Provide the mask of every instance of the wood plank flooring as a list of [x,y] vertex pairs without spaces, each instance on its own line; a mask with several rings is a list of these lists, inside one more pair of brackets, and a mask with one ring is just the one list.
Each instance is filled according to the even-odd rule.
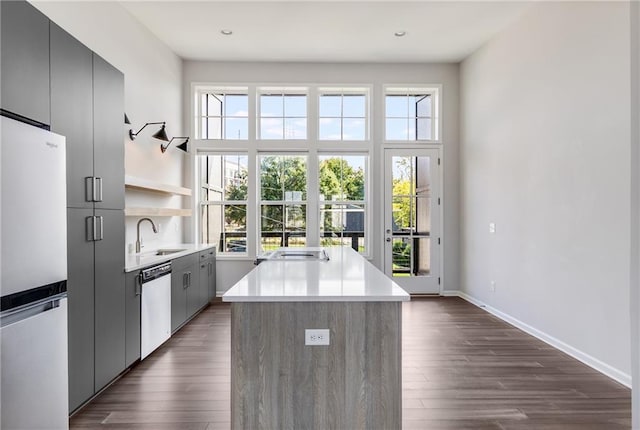
[[[403,430],[523,430],[611,430],[631,428],[631,395],[630,390],[561,352],[509,325],[459,298],[415,299],[403,306]],[[71,419],[70,429],[193,430],[229,430],[230,423],[230,306],[218,304],[206,309],[158,350],[110,387]]]

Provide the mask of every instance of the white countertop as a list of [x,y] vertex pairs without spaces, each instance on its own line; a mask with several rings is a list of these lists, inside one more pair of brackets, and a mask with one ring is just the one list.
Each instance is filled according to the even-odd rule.
[[[329,256],[330,261],[265,261],[240,280],[223,295],[223,301],[232,302],[271,302],[318,301],[410,301],[409,294],[354,250],[349,247],[324,248]],[[319,250],[323,248],[291,248],[297,250]]]
[[[215,245],[207,244],[186,244],[172,244],[161,246],[154,250],[144,251],[138,254],[127,254],[125,262],[125,272],[129,272],[151,266],[160,263],[168,261],[187,255],[215,247]],[[158,249],[179,249],[182,251],[166,255],[155,255]]]

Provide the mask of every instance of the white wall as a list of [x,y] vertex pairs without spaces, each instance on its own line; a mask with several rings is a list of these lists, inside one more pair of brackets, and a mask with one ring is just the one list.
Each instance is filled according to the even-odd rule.
[[[458,247],[459,216],[458,169],[459,152],[458,137],[458,98],[458,64],[388,64],[270,63],[204,62],[184,61],[184,123],[190,125],[191,105],[190,90],[192,82],[264,84],[364,84],[373,85],[372,112],[383,112],[381,90],[383,84],[443,84],[443,106],[444,194],[443,198],[444,212],[444,289],[457,289],[459,284]],[[382,269],[382,193],[381,175],[376,173],[382,171],[381,156],[382,124],[375,122],[372,126],[372,135],[375,145],[371,160],[372,180],[373,220],[371,248],[373,252],[373,264]],[[223,291],[233,285],[243,270],[249,271],[253,265],[218,260],[218,290]]]
[[[184,153],[174,148],[162,154],[159,148],[160,142],[150,137],[157,129],[148,126],[133,143],[129,140],[127,132],[132,126],[136,131],[147,122],[166,121],[168,136],[182,136],[182,60],[176,55],[116,2],[108,1],[69,2],[37,1],[32,3],[52,20],[125,74],[125,111],[132,122],[131,126],[123,126],[123,144],[125,148],[125,174],[182,186]],[[160,217],[153,220],[161,224],[161,233],[155,236],[148,225],[143,225],[143,235],[148,246],[158,243],[182,242],[182,220],[178,217]],[[166,197],[161,195],[126,190],[126,207],[182,207],[182,197]],[[135,242],[135,225],[138,218],[126,217],[126,244]]]
[[[465,294],[527,325],[573,354],[628,384],[630,380],[629,250],[630,246],[630,119],[629,4],[625,2],[595,3],[537,3],[518,20],[461,64],[461,211],[462,287]],[[496,222],[496,235],[489,235],[488,222]],[[496,280],[496,292],[489,292],[490,280]]]

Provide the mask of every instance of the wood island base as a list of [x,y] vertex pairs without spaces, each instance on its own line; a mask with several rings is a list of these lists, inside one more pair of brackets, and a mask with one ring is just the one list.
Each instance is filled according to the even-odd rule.
[[[400,429],[402,421],[401,412],[401,302],[308,302],[233,302],[231,308],[231,426],[233,430],[282,429]],[[330,346],[305,346],[305,329],[324,329],[330,329]]]

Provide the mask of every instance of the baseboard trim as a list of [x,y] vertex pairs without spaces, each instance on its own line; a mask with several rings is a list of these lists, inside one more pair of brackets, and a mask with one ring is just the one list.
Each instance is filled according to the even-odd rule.
[[443,295],[448,296],[457,296],[476,306],[480,307],[493,315],[533,336],[546,343],[564,352],[574,358],[627,387],[631,388],[632,383],[631,376],[569,345],[564,342],[537,329],[497,309],[492,307],[461,291],[450,291],[443,291]]

